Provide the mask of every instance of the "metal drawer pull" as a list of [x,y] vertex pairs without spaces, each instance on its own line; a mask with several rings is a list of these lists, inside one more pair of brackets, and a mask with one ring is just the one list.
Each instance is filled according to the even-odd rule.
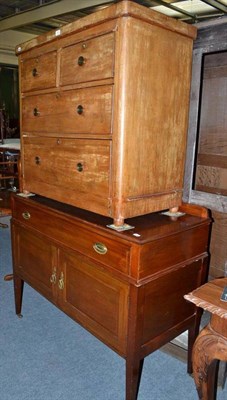
[[32,73],[33,77],[37,76],[38,74],[38,72],[36,68],[33,68]]
[[57,277],[56,276],[56,267],[55,269],[54,267],[53,272],[50,278],[50,282],[53,284],[56,284]]
[[85,58],[82,56],[81,55],[78,59],[78,64],[79,66],[83,66],[85,63]]
[[58,282],[58,286],[60,290],[63,290],[64,288],[64,275],[62,271],[60,277],[60,278]]
[[26,220],[30,219],[31,216],[29,212],[27,211],[26,211],[22,213],[23,218]]
[[93,245],[93,249],[99,254],[103,255],[107,253],[108,249],[107,248],[103,243],[98,242]]
[[36,116],[40,115],[40,113],[38,109],[39,108],[34,108],[33,111],[33,115]]
[[38,165],[42,164],[41,163],[41,158],[38,156],[36,156],[35,159],[35,163]]
[[77,170],[78,172],[82,172],[83,170],[83,165],[80,161],[78,164],[77,162]]
[[77,108],[77,113],[80,115],[83,113],[84,109],[82,105],[78,105]]

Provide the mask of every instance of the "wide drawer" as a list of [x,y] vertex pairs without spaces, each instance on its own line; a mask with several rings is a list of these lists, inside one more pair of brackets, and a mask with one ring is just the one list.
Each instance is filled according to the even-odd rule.
[[114,33],[108,33],[110,34],[103,35],[99,37],[84,41],[80,43],[63,48],[60,54],[60,85],[65,85],[104,79],[113,77],[114,65]]
[[110,165],[111,142],[106,140],[93,140],[35,137],[31,138],[23,137],[23,185],[25,189],[31,192],[82,208],[86,208],[98,213],[103,212],[102,208],[108,209],[109,193]]
[[51,88],[56,86],[56,80],[57,58],[57,51],[52,51],[30,59],[21,59],[20,63],[21,71],[21,91],[24,92],[41,89]]
[[28,228],[32,228],[51,238],[56,242],[61,243],[62,245],[77,251],[106,266],[109,266],[122,272],[128,275],[129,266],[130,246],[114,238],[98,234],[93,230],[88,228],[82,227],[80,223],[60,215],[51,212],[37,206],[31,202],[26,202],[18,196],[13,200],[13,219],[23,224]]
[[101,86],[96,87],[45,94],[26,97],[22,100],[22,128],[24,132],[61,133],[78,134],[111,134],[112,98],[112,86]]

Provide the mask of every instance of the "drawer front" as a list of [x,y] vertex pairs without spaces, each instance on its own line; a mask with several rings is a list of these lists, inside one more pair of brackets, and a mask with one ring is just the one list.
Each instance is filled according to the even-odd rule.
[[56,50],[52,52],[43,54],[39,56],[29,59],[21,59],[20,63],[21,73],[21,91],[24,92],[35,90],[56,87],[56,79],[57,59],[57,55]]
[[27,227],[36,229],[37,230],[60,243],[87,256],[105,266],[113,268],[125,274],[128,274],[130,258],[130,247],[129,245],[109,236],[102,235],[97,233],[93,230],[83,227],[79,224],[74,223],[70,220],[47,211],[38,207],[30,202],[25,202],[18,197],[14,200],[13,211],[13,218]]
[[31,138],[25,137],[23,143],[23,177],[24,189],[34,193],[83,208],[87,206],[97,208],[99,205],[107,208],[109,196],[110,162],[111,142],[106,140],[94,140],[51,138]]
[[65,85],[104,79],[113,77],[114,63],[114,34],[110,33],[96,38],[84,41],[75,45],[72,45],[62,49],[60,55],[61,59],[60,66],[60,85]]
[[22,101],[22,129],[26,132],[58,133],[62,134],[65,133],[74,134],[72,133],[88,134],[111,134],[112,96],[112,86],[101,86],[95,87],[41,95],[25,97]]
[[60,268],[59,273],[64,283],[64,287],[59,294],[58,301],[61,309],[63,310],[74,319],[79,322],[99,338],[122,354],[126,354],[127,323],[128,319],[128,303],[129,285],[115,278],[102,269],[98,268],[90,259],[75,252],[60,251],[59,258],[59,264]]

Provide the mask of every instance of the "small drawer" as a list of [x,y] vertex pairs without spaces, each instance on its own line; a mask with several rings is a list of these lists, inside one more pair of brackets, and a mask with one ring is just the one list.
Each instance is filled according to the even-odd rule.
[[22,101],[22,121],[23,131],[28,132],[56,133],[81,134],[111,134],[112,96],[112,86],[102,86],[48,94],[25,97]]
[[60,85],[65,85],[104,79],[113,77],[114,65],[114,33],[110,33],[105,35],[78,43],[78,44],[69,46],[62,49],[61,53],[60,72]]
[[88,227],[84,228],[81,223],[75,218],[51,212],[42,207],[40,207],[31,201],[25,201],[18,196],[13,200],[13,219],[23,224],[28,227],[33,228],[60,244],[78,252],[108,267],[109,266],[122,272],[128,275],[130,252],[130,246],[121,241],[117,240],[115,236],[111,237],[98,234],[94,229]]
[[45,53],[39,56],[29,59],[21,59],[20,63],[21,71],[21,91],[24,92],[35,90],[56,87],[56,77],[57,59],[57,55],[56,51],[52,51],[54,52]]

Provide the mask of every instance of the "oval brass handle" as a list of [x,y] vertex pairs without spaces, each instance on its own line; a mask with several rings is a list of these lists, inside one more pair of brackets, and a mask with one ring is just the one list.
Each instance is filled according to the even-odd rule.
[[78,64],[79,66],[83,66],[85,63],[85,58],[82,56],[81,55],[78,59]]
[[60,278],[58,282],[58,286],[60,290],[63,290],[64,288],[64,275],[62,271],[60,277]]
[[77,170],[78,172],[82,172],[83,170],[83,165],[80,161],[78,164],[77,162]]
[[102,255],[106,254],[108,250],[106,246],[103,243],[97,242],[93,245],[93,248],[97,253]]
[[56,284],[57,277],[56,276],[56,267],[55,269],[54,267],[53,272],[50,278],[50,282],[53,284]]
[[38,156],[36,156],[35,159],[35,163],[38,165],[42,164],[41,163],[41,158]]
[[30,219],[31,216],[29,212],[27,211],[26,211],[22,213],[23,218],[26,220]]
[[84,109],[82,105],[78,105],[77,108],[77,113],[80,115],[83,113]]
[[38,109],[39,108],[34,108],[33,110],[33,114],[34,116],[38,116],[40,113]]
[[33,68],[32,73],[33,77],[37,76],[38,74],[38,72],[36,68]]

